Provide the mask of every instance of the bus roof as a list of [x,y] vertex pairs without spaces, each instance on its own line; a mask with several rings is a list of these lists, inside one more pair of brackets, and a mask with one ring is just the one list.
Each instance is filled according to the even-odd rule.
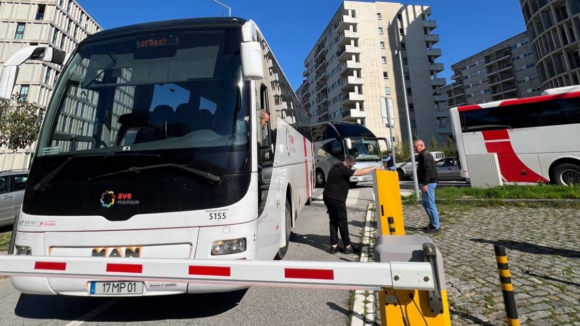
[[212,17],[210,18],[199,18],[177,19],[135,24],[104,30],[91,35],[84,39],[81,43],[90,42],[95,40],[141,33],[153,31],[159,31],[175,29],[181,29],[207,27],[216,27],[236,25],[240,27],[249,20],[236,17]]
[[545,95],[523,98],[517,98],[507,99],[484,103],[461,106],[450,108],[450,110],[462,112],[466,111],[498,107],[503,107],[515,105],[534,103],[561,99],[576,98],[580,97],[580,87],[576,86],[569,87],[564,87],[555,89],[551,89],[544,91]]
[[341,137],[376,137],[368,128],[364,126],[357,123],[351,122],[343,122],[329,121],[325,121],[311,125],[311,129],[313,130],[313,134],[317,130],[316,126],[321,126],[325,125],[332,126]]

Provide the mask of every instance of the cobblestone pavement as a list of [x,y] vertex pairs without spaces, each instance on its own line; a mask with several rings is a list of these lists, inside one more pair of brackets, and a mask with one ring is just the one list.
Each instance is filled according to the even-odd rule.
[[[439,206],[442,229],[441,234],[430,235],[443,255],[445,271],[453,325],[507,325],[503,301],[495,259],[493,244],[503,245],[506,249],[521,325],[580,325],[580,211],[575,209],[529,208],[502,207],[496,208],[451,208]],[[419,234],[428,221],[426,214],[420,205],[403,207],[407,234]]]

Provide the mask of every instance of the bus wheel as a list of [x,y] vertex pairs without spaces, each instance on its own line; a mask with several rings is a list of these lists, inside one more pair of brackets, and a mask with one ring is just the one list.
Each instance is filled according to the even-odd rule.
[[285,256],[287,253],[289,246],[291,231],[291,221],[292,219],[291,206],[288,199],[286,200],[285,211],[285,227],[286,245],[278,250],[278,252],[276,255],[275,260],[282,260]]
[[559,165],[555,168],[554,173],[556,184],[561,185],[567,185],[580,184],[580,167],[574,164],[565,163]]
[[324,187],[325,183],[325,177],[323,171],[319,169],[317,169],[316,172],[316,187],[319,188]]

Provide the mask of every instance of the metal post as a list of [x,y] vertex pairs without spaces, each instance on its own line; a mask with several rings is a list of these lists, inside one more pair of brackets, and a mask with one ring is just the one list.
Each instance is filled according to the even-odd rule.
[[513,285],[511,281],[511,276],[510,272],[507,258],[505,248],[501,246],[494,245],[494,250],[496,257],[497,266],[499,274],[502,291],[507,318],[507,322],[509,326],[519,326],[520,324],[518,316],[517,311],[513,289]]
[[410,116],[407,97],[405,79],[403,66],[402,59],[402,54],[400,50],[395,50],[395,55],[399,57],[402,84],[403,88],[403,96],[405,108],[406,115],[406,119],[408,131],[408,136],[410,144],[410,148],[412,168],[414,185],[415,195],[417,200],[421,199],[419,198],[419,191],[417,175],[415,161],[415,155],[413,146],[412,129],[411,130]]
[[228,6],[216,0],[210,0],[217,3],[227,8],[228,8],[228,17],[231,17],[231,8]]

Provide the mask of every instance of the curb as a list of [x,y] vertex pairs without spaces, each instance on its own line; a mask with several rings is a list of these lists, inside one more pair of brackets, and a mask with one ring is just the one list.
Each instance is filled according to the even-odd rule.
[[[376,325],[377,313],[375,302],[378,302],[375,292],[357,290],[355,293],[355,300],[353,304],[351,318],[350,326]],[[373,249],[371,246],[371,237],[377,230],[371,227],[372,215],[373,212],[369,209],[375,206],[371,202],[367,208],[367,212],[363,234],[361,249],[361,254],[359,257],[359,262],[367,262],[372,261],[370,258],[370,254]]]

